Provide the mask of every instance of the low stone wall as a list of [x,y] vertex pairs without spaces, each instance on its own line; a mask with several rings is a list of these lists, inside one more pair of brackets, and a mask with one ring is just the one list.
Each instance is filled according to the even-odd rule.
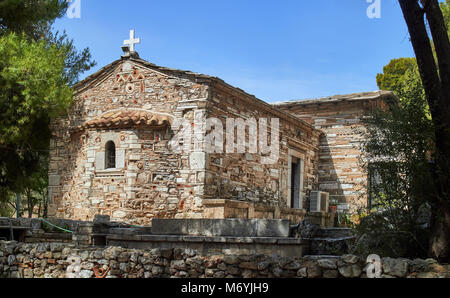
[[[118,246],[125,248],[146,250],[156,248],[172,249],[179,248],[186,248],[195,250],[202,255],[239,254],[257,254],[288,256],[302,256],[307,250],[309,243],[298,238],[289,237],[290,226],[288,220],[222,219],[213,220],[209,219],[188,219],[184,220],[168,219],[155,219],[155,227],[135,227],[109,221],[109,217],[98,216],[94,222],[87,222],[64,220],[51,220],[51,225],[55,223],[72,231],[72,233],[62,233],[57,229],[37,219],[29,220],[0,218],[0,222],[10,222],[15,229],[20,229],[12,240],[28,243],[60,243],[73,244],[77,247],[82,246],[93,246],[97,247]],[[2,231],[10,235],[9,229]],[[11,240],[10,236],[0,240]]]
[[230,254],[235,255],[251,255],[258,254],[272,256],[276,255],[285,257],[302,256],[309,247],[308,242],[298,238],[255,237],[214,237],[192,236],[177,236],[155,235],[107,235],[106,240],[107,246],[116,246],[126,248],[145,250],[157,248],[168,249],[190,249],[195,251],[203,256],[210,256]]
[[[365,268],[367,267],[365,260],[353,255],[347,255],[340,257],[270,257],[262,255],[241,255],[199,256],[195,250],[178,248],[172,249],[160,249],[138,250],[110,247],[101,249],[77,247],[73,244],[53,243],[22,243],[1,241],[0,246],[0,276],[6,278],[63,278],[67,277],[88,278],[100,277],[113,278],[165,278],[169,277],[196,278],[222,278],[226,277],[249,278],[297,277],[302,278],[366,278]],[[435,260],[414,260],[382,258],[382,277],[404,277],[419,278],[450,277],[450,265],[439,265]]]

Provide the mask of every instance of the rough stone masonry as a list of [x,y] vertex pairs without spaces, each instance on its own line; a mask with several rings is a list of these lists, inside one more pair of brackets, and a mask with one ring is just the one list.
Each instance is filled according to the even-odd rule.
[[[107,215],[113,220],[140,225],[151,224],[152,218],[249,218],[288,219],[293,223],[299,223],[305,216],[311,191],[332,191],[332,195],[341,203],[352,203],[366,179],[355,162],[357,153],[348,140],[348,134],[336,133],[335,129],[322,129],[322,119],[316,119],[315,123],[301,119],[299,108],[294,111],[266,103],[215,77],[158,66],[141,59],[137,54],[128,53],[76,85],[75,101],[67,118],[53,119],[51,126],[53,134],[50,146],[49,189],[50,202],[49,213],[51,217],[79,220],[92,220],[96,214]],[[279,129],[267,134],[277,133],[279,137],[279,157],[271,164],[262,164],[263,153],[207,153],[204,141],[197,141],[209,131],[205,124],[207,118],[216,118],[225,124],[228,119],[259,120],[264,119],[279,119]],[[328,116],[339,123],[335,128],[356,123],[361,112],[358,107],[380,103],[392,94],[376,94],[359,98],[357,112],[348,116],[335,114]],[[175,153],[168,145],[183,128],[173,124],[183,121],[196,128],[191,140],[180,140],[180,146],[192,146],[194,151]],[[333,147],[328,147],[324,140],[333,141]],[[244,133],[250,138],[248,128]],[[319,113],[309,110],[313,116]],[[342,155],[334,152],[342,149]],[[345,98],[339,102],[348,102]],[[325,214],[330,210],[321,210]]]
[[[153,249],[145,250],[127,249],[116,247],[100,248],[88,248],[78,247],[72,244],[48,243],[41,243],[31,244],[0,241],[0,277],[9,278],[158,278],[178,277],[183,278],[335,278],[365,278],[367,267],[365,260],[353,255],[346,255],[339,257],[275,257],[260,255],[233,255],[199,256],[195,250],[178,248],[172,249]],[[440,265],[434,259],[420,260],[382,258],[380,278],[450,278],[450,265]]]

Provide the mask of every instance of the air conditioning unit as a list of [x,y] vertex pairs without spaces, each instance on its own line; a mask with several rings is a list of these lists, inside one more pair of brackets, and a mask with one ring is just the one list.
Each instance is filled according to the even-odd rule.
[[328,212],[329,206],[329,193],[325,192],[317,191],[311,191],[310,196],[310,212],[319,212],[323,211],[324,212]]

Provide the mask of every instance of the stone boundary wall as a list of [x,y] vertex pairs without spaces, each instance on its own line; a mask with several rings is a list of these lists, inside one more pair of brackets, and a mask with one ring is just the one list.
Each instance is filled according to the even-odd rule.
[[[304,254],[309,246],[309,242],[298,238],[288,237],[290,230],[289,222],[285,220],[261,220],[219,219],[215,220],[203,219],[172,220],[158,219],[155,229],[151,227],[137,227],[111,222],[108,217],[98,216],[94,222],[84,222],[59,219],[55,220],[51,219],[51,223],[70,229],[74,233],[63,233],[37,219],[20,219],[0,218],[0,226],[9,222],[16,231],[14,239],[3,236],[1,240],[15,240],[22,243],[62,243],[75,245],[75,247],[83,247],[87,246],[98,247],[118,246],[125,248],[146,250],[155,248],[168,249],[175,249],[179,248],[196,250],[198,254],[207,255],[236,254],[259,254],[289,256],[299,256]],[[10,234],[10,232],[4,229],[3,234]],[[173,226],[167,229],[164,225]]]
[[[204,257],[198,255],[195,250],[177,248],[171,249],[132,250],[117,247],[99,248],[89,248],[77,247],[73,244],[53,243],[38,243],[32,244],[0,241],[0,277],[7,278],[64,278],[68,277],[85,278],[105,277],[110,278],[167,278],[171,277],[192,278],[330,278],[366,278],[366,261],[352,254],[339,257],[271,257],[260,255],[225,255]],[[440,265],[434,259],[417,260],[382,258],[382,278],[396,277],[405,278],[450,278],[450,265]]]

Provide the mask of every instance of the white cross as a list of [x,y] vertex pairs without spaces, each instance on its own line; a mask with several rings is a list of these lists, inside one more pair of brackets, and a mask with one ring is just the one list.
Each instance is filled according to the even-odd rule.
[[136,38],[135,40],[135,32],[134,30],[130,30],[130,38],[129,40],[125,40],[124,43],[126,45],[130,45],[130,51],[133,52],[135,51],[135,44],[139,44],[140,42],[140,38]]

